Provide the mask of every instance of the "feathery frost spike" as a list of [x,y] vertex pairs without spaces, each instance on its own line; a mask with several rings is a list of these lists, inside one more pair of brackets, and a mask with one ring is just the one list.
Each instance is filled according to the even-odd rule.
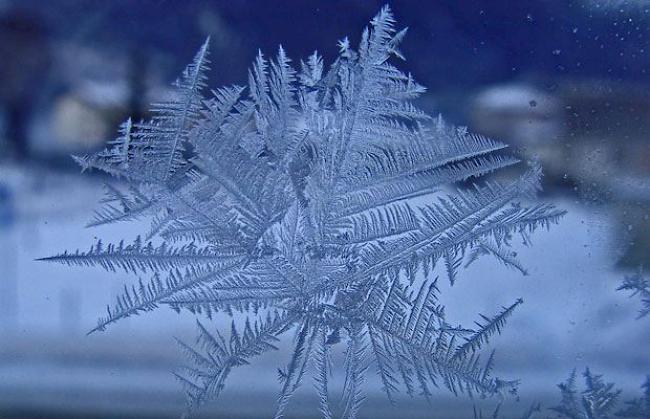
[[642,318],[650,314],[650,282],[646,280],[643,274],[643,270],[640,266],[635,274],[628,276],[626,276],[617,290],[622,291],[620,290],[632,292],[630,296],[640,296],[642,307],[639,312],[638,318]]
[[508,307],[503,307],[501,312],[500,312],[492,318],[481,315],[484,322],[483,324],[477,322],[478,329],[469,336],[465,338],[466,342],[457,348],[454,357],[461,358],[472,352],[480,349],[482,345],[487,344],[491,336],[501,332],[501,329],[505,326],[507,318],[511,316],[517,306],[521,305],[523,302],[522,298],[517,300],[517,301]]
[[[332,418],[331,370],[343,367],[345,379],[341,413],[348,419],[359,417],[364,400],[363,383],[369,371],[376,371],[391,402],[398,391],[432,400],[438,387],[469,396],[504,396],[513,391],[517,382],[492,376],[493,353],[481,356],[482,348],[502,329],[520,300],[491,318],[483,316],[475,331],[454,326],[439,298],[436,270],[446,269],[451,281],[462,280],[462,268],[484,254],[525,274],[510,245],[519,234],[527,245],[533,232],[556,224],[564,213],[550,205],[535,203],[542,172],[535,163],[519,178],[500,182],[482,179],[485,175],[520,162],[506,153],[506,145],[453,126],[421,110],[412,102],[427,90],[398,67],[404,57],[399,48],[407,29],[399,30],[387,5],[369,23],[356,50],[347,37],[338,43],[339,57],[327,67],[317,51],[304,60],[292,61],[281,46],[275,56],[258,53],[248,73],[248,85],[212,89],[207,97],[208,40],[173,86],[169,99],[153,106],[151,121],[125,121],[118,138],[97,154],[75,158],[83,169],[95,168],[120,179],[121,186],[107,185],[105,197],[90,226],[147,219],[152,223],[133,243],[104,244],[101,240],[87,251],[65,252],[42,260],[150,276],[130,282],[91,331],[102,331],[115,322],[162,307],[188,311],[201,318],[234,317],[230,328],[221,334],[206,322],[199,324],[196,344],[178,343],[190,363],[176,374],[187,396],[188,409],[194,409],[223,393],[230,374],[266,351],[275,349],[280,335],[294,332],[294,351],[285,366],[279,369],[280,385],[276,418],[286,415],[291,397],[311,371],[322,417]],[[627,280],[621,288],[645,294],[645,281]],[[331,365],[339,346],[346,346],[343,366]],[[595,401],[599,390],[598,377],[591,377]]]

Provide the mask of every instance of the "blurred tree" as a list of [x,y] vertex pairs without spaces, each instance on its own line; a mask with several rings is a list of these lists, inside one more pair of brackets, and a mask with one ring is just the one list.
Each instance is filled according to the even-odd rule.
[[12,151],[18,159],[26,158],[29,150],[27,137],[28,125],[34,106],[34,96],[42,86],[43,75],[47,72],[50,63],[47,45],[48,40],[46,27],[41,19],[29,12],[13,9],[0,16],[0,83],[0,104],[4,105],[4,109],[6,113],[6,135],[12,147]]

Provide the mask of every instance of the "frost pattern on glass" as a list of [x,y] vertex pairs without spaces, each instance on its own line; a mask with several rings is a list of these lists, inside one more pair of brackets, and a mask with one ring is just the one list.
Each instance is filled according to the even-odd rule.
[[562,418],[574,419],[585,418],[604,419],[610,417],[619,398],[621,391],[614,389],[614,383],[605,383],[601,375],[594,374],[587,368],[583,374],[586,389],[579,394],[576,382],[576,370],[572,371],[567,381],[558,385],[562,396],[560,405],[552,408]]
[[641,397],[627,401],[625,408],[617,412],[617,416],[628,418],[635,418],[637,419],[650,418],[650,375],[648,375],[641,387],[643,391],[643,395]]
[[[247,87],[235,86],[216,89],[205,99],[208,41],[176,82],[174,97],[153,107],[153,118],[147,122],[125,121],[119,137],[97,154],[76,158],[84,169],[99,169],[123,180],[127,186],[107,186],[106,197],[91,226],[149,217],[152,226],[132,243],[96,244],[87,251],[66,252],[45,260],[151,276],[127,287],[92,331],[99,331],[124,318],[163,306],[211,318],[218,313],[235,317],[230,331],[213,331],[199,321],[196,345],[180,344],[192,365],[176,374],[186,391],[191,409],[220,394],[232,370],[275,346],[279,335],[293,330],[295,348],[286,366],[278,369],[281,388],[275,418],[282,417],[288,401],[311,369],[323,418],[333,417],[329,391],[332,348],[345,342],[343,417],[355,418],[364,399],[363,382],[370,367],[376,370],[391,401],[398,390],[430,398],[435,387],[444,386],[453,392],[490,396],[515,391],[516,383],[491,376],[494,354],[478,357],[482,347],[502,328],[521,300],[513,302],[490,316],[482,316],[473,329],[452,326],[440,301],[434,267],[443,266],[452,284],[458,277],[460,269],[483,255],[491,255],[500,262],[526,274],[509,245],[515,233],[529,244],[532,231],[556,222],[563,213],[549,205],[533,203],[540,186],[541,169],[534,163],[521,177],[507,182],[480,180],[483,175],[519,162],[503,152],[506,145],[446,124],[440,117],[434,119],[410,103],[426,90],[388,61],[392,57],[404,58],[398,48],[407,30],[396,31],[390,9],[384,6],[363,33],[356,51],[347,38],[339,42],[340,56],[326,69],[316,52],[295,69],[282,47],[271,61],[259,53],[249,73]],[[461,181],[468,186],[455,190],[453,186]]]
[[625,402],[625,408],[614,411],[620,398],[621,390],[615,389],[615,383],[606,383],[601,375],[594,374],[587,368],[583,374],[585,385],[584,391],[579,392],[576,382],[576,370],[572,371],[567,381],[558,385],[561,393],[561,401],[560,405],[550,408],[562,418],[571,419],[606,419],[616,417],[642,419],[650,417],[650,375],[641,387],[644,391],[642,397]]
[[639,296],[642,306],[639,312],[638,318],[642,318],[650,314],[650,285],[644,276],[642,268],[640,268],[632,275],[626,276],[617,290],[622,291],[630,291],[632,297]]

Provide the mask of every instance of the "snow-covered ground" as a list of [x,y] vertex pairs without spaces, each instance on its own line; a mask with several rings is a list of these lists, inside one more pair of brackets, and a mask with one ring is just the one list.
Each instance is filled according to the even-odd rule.
[[[192,341],[194,334],[194,317],[162,309],[118,323],[105,332],[85,336],[105,307],[131,278],[122,273],[109,274],[99,269],[74,268],[34,261],[66,249],[87,248],[100,237],[107,242],[136,236],[138,229],[134,224],[113,225],[95,229],[83,229],[101,195],[101,178],[0,166],[0,187],[4,186],[4,195],[0,192],[0,414],[11,411],[76,412],[83,418],[90,412],[122,417],[146,414],[156,417],[177,417],[182,410],[183,397],[170,372],[184,360],[173,342],[173,336]],[[615,290],[624,273],[615,270],[613,227],[607,207],[587,207],[570,198],[560,198],[555,203],[569,212],[560,225],[535,235],[533,246],[517,250],[530,275],[525,277],[486,258],[467,269],[453,289],[441,280],[441,293],[450,320],[469,325],[479,313],[490,314],[522,297],[525,302],[515,313],[502,335],[494,340],[498,375],[522,379],[520,403],[507,403],[515,411],[523,411],[532,400],[540,400],[547,408],[560,400],[555,384],[564,381],[573,367],[583,370],[587,365],[623,389],[629,399],[637,395],[646,373],[650,373],[650,319],[635,320],[639,304]],[[291,341],[289,334],[279,351],[261,357],[254,364],[233,373],[222,399],[203,412],[211,417],[266,417],[272,409],[278,388],[276,369],[286,361]],[[367,384],[368,401],[362,417],[432,417],[436,418],[471,417],[471,402],[464,398],[453,398],[440,389],[439,401],[430,406],[421,401],[402,400],[396,409],[383,400],[379,380],[370,374]],[[316,402],[309,379],[292,405],[295,418],[316,415]],[[213,327],[226,326],[228,319],[216,319]]]

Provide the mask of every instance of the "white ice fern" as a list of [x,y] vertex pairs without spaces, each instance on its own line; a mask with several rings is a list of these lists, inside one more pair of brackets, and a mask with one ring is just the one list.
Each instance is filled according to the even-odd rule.
[[[151,279],[128,286],[93,331],[127,317],[164,306],[212,317],[217,313],[245,312],[250,318],[223,335],[200,324],[196,346],[181,344],[193,365],[178,373],[192,408],[219,395],[231,370],[274,346],[282,332],[295,331],[295,349],[286,367],[280,369],[281,392],[275,417],[280,417],[308,368],[313,370],[323,418],[333,417],[328,388],[331,349],[339,342],[346,342],[343,418],[355,418],[364,398],[362,388],[367,369],[374,364],[390,399],[401,386],[409,394],[431,397],[433,388],[441,385],[453,391],[490,396],[511,390],[514,383],[491,377],[492,355],[481,363],[478,352],[493,334],[498,333],[521,299],[477,324],[475,330],[451,326],[439,301],[433,270],[441,262],[453,283],[461,266],[483,255],[493,255],[501,262],[525,273],[509,248],[511,236],[519,233],[528,244],[531,231],[557,221],[563,213],[547,205],[521,203],[535,199],[542,171],[536,166],[511,182],[477,181],[482,175],[518,162],[502,152],[506,145],[450,126],[422,112],[410,102],[426,90],[388,61],[392,56],[403,57],[397,47],[407,30],[395,31],[392,12],[385,6],[363,33],[358,49],[353,51],[347,38],[339,43],[340,55],[327,70],[316,52],[296,72],[282,47],[272,62],[258,55],[251,69],[247,88],[236,86],[213,90],[208,98],[203,97],[209,60],[207,41],[175,85],[175,94],[168,101],[154,105],[151,122],[124,123],[121,136],[104,151],[76,159],[85,168],[96,168],[123,180],[127,187],[108,186],[103,208],[97,212],[92,225],[151,217],[152,227],[132,244],[96,244],[88,252],[63,253],[46,260],[152,275]],[[449,186],[468,181],[474,185],[454,191]]]

